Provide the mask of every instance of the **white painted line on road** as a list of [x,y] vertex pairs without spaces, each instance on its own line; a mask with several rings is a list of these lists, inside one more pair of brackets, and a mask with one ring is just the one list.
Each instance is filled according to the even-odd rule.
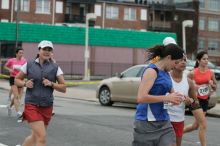
[[0,146],[8,146],[6,145],[5,145],[1,143],[0,142]]
[[[0,105],[0,108],[7,108],[7,105]],[[0,143],[1,144],[1,143]],[[1,146],[1,145],[0,146]]]

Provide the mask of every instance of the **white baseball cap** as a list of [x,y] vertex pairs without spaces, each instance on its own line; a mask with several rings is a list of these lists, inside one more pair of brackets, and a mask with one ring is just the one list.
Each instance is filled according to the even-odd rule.
[[53,49],[54,49],[53,46],[52,42],[50,41],[44,40],[40,42],[38,46],[39,50],[41,48],[49,47]]
[[173,44],[177,45],[177,44],[174,38],[170,37],[166,37],[163,41],[163,45],[166,46],[169,44]]

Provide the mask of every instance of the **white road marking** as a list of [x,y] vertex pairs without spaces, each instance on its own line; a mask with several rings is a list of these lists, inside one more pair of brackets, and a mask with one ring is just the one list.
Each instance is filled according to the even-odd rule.
[[0,142],[0,146],[8,146],[6,145],[5,145],[1,143]]
[[[7,105],[0,105],[0,108],[7,108]],[[0,146],[1,146],[1,145],[0,144]]]

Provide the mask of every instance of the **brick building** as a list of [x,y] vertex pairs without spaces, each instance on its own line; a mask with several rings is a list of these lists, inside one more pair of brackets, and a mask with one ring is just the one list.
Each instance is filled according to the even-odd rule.
[[[208,1],[201,0],[200,5],[198,0],[39,0],[35,1],[29,0],[0,0],[0,18],[2,22],[16,22],[17,19],[21,23],[40,23],[56,25],[76,26],[85,27],[85,17],[87,13],[95,13],[97,17],[96,21],[89,24],[97,28],[106,28],[135,30],[146,31],[152,31],[173,32],[177,34],[177,40],[179,45],[182,46],[182,21],[189,19],[193,21],[194,24],[192,28],[186,27],[186,48],[188,56],[190,57],[197,53],[197,48],[208,49],[211,59],[218,64],[219,37],[219,11],[218,7],[220,2],[215,0],[206,0]],[[19,8],[18,1],[22,2]]]

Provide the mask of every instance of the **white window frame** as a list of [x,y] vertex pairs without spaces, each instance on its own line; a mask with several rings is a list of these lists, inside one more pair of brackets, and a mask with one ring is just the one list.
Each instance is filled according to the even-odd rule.
[[219,32],[219,20],[211,19],[209,19],[208,22],[208,30],[210,31]]
[[208,0],[208,9],[212,11],[214,10],[215,11],[220,11],[220,1],[218,0]]
[[[51,4],[51,1],[49,0],[36,0],[36,12],[34,13],[45,14],[50,14],[51,12],[50,8]],[[48,2],[48,9],[45,8],[47,7],[45,7]],[[40,8],[38,8],[38,2],[40,4]]]
[[208,51],[217,51],[218,50],[219,42],[218,40],[213,39],[209,39],[208,42]]
[[[20,0],[20,11],[25,12],[29,12],[30,10],[30,0]],[[17,6],[18,3],[18,0],[15,0],[15,5],[14,10],[17,11],[18,4]]]
[[204,9],[205,7],[205,0],[199,0],[199,8]]
[[101,12],[102,8],[101,10],[101,5],[97,5],[96,3],[95,8],[95,12],[96,16],[101,16]]
[[141,13],[140,20],[146,21],[147,19],[147,9],[141,9]]
[[118,19],[119,15],[119,8],[114,6],[107,6],[106,9],[106,19]]
[[205,30],[205,19],[203,18],[199,18],[199,30]]
[[124,20],[135,21],[136,19],[136,9],[134,8],[125,8],[124,11]]
[[61,14],[63,13],[63,2],[61,1],[56,1],[56,13]]
[[1,3],[1,9],[9,9],[9,0],[2,0]]
[[204,50],[205,46],[205,39],[203,38],[199,38],[198,41],[198,50]]

